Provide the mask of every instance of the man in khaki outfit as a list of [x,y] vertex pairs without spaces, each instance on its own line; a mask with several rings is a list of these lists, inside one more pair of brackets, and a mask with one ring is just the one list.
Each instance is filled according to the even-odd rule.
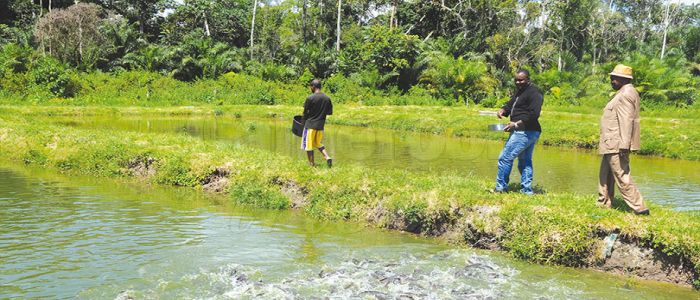
[[632,68],[619,63],[610,74],[612,88],[617,91],[612,100],[604,107],[600,130],[599,153],[603,155],[599,175],[598,201],[599,205],[609,208],[612,206],[612,200],[614,196],[614,185],[616,181],[624,201],[638,214],[649,215],[649,210],[645,205],[642,196],[633,181],[630,174],[629,159],[630,151],[640,150],[640,96],[632,84]]

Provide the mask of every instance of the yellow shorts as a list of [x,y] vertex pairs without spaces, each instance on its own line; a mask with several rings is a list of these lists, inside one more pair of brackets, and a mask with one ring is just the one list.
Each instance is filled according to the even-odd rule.
[[314,148],[320,148],[324,146],[320,143],[323,137],[323,130],[320,130],[304,128],[302,136],[301,149],[307,151],[313,151]]

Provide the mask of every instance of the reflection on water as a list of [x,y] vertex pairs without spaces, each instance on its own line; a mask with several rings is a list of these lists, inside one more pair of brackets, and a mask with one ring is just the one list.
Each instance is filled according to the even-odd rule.
[[163,188],[118,182],[107,184],[91,179],[76,177],[67,178],[43,171],[6,165],[0,172],[0,298],[164,299],[223,298],[289,299],[322,297],[375,299],[408,297],[429,299],[502,298],[532,299],[538,297],[561,299],[698,298],[698,293],[686,288],[624,279],[599,273],[566,268],[537,266],[505,258],[497,254],[471,250],[452,250],[433,241],[406,234],[368,229],[345,223],[320,223],[294,212],[233,208],[227,198],[207,198],[189,189]]
[[[376,168],[397,168],[423,172],[474,175],[486,178],[495,178],[497,158],[503,145],[499,142],[457,138],[434,135],[342,126],[329,125],[325,133],[324,142],[337,164],[356,164]],[[245,120],[220,117],[200,118],[156,118],[150,119],[124,118],[108,119],[101,117],[67,121],[73,126],[89,128],[104,128],[142,132],[174,132],[197,136],[207,140],[227,140],[299,158],[305,159],[300,147],[300,138],[292,135],[288,124],[282,120]],[[633,156],[632,161],[632,174],[646,200],[671,206],[678,210],[700,210],[700,162],[674,160],[662,158]],[[546,190],[556,192],[565,191],[591,195],[597,192],[597,181],[600,157],[591,151],[571,150],[554,147],[537,146],[534,154],[535,182]],[[519,175],[514,167],[511,182],[519,182]],[[57,122],[67,122],[55,118]]]

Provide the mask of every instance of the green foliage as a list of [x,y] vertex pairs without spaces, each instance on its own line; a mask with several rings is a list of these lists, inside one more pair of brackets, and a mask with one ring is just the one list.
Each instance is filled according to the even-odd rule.
[[416,36],[403,34],[399,31],[376,25],[365,29],[363,40],[355,41],[343,51],[339,59],[340,71],[346,74],[354,73],[359,71],[363,74],[362,78],[373,77],[365,82],[373,88],[385,88],[391,84],[396,84],[406,90],[417,81],[418,74],[414,69],[420,53],[419,40]]
[[[255,104],[272,105],[277,103],[277,97],[273,90],[275,89],[274,84],[268,83],[256,77],[242,74],[228,73],[222,77],[227,87],[231,89],[236,94],[240,97],[234,100],[238,103]],[[304,101],[301,99],[297,101]]]
[[130,52],[125,54],[119,63],[122,68],[130,70],[142,70],[156,72],[167,70],[168,63],[167,52],[167,48],[155,45],[149,45],[134,52]]
[[327,79],[324,84],[325,90],[335,96],[333,99],[334,103],[357,103],[361,102],[365,103],[372,95],[372,89],[363,86],[357,82],[359,79],[357,74],[354,78],[348,78],[341,74],[335,74]]
[[312,44],[310,44],[303,47],[295,47],[295,51],[289,61],[293,63],[292,66],[296,67],[299,70],[308,68],[315,78],[327,78],[336,72],[338,68],[336,64],[338,61],[336,52],[330,49],[325,49]]
[[0,56],[0,79],[6,75],[4,74],[15,73],[20,73],[25,72],[28,70],[31,58],[31,54],[32,52],[31,48],[26,47],[22,47],[18,45],[14,44],[6,44],[1,47]]
[[684,48],[687,59],[696,62],[700,62],[700,27],[697,26],[689,28],[688,32],[685,37],[685,48]]
[[631,56],[628,60],[629,65],[633,67],[635,77],[633,82],[639,91],[642,98],[642,103],[644,107],[664,106],[687,107],[695,103],[695,99],[699,96],[700,83],[697,77],[694,77],[685,66],[686,62],[685,58],[679,53],[670,52],[668,56],[663,60],[636,53]]
[[461,57],[455,59],[449,56],[446,56],[441,53],[434,53],[426,57],[428,67],[422,74],[420,79],[434,95],[442,99],[450,99],[455,102],[472,103],[478,103],[485,98],[493,94],[499,83],[497,79],[490,75],[488,71],[488,65],[483,61],[478,59],[472,60],[468,60]]
[[[346,85],[346,90],[354,90],[338,97],[340,101],[399,105],[440,101],[446,105],[486,102],[481,106],[491,106],[511,90],[511,72],[527,66],[547,96],[547,105],[568,106],[599,105],[606,96],[598,79],[606,76],[611,66],[621,61],[634,65],[645,78],[639,85],[650,100],[644,109],[693,105],[698,79],[684,71],[698,64],[700,32],[697,27],[700,8],[687,5],[674,6],[666,42],[662,2],[627,1],[610,6],[595,0],[578,0],[566,2],[522,2],[507,0],[445,3],[440,5],[423,1],[397,1],[396,24],[389,24],[391,10],[371,9],[372,5],[382,6],[387,3],[355,2],[344,3],[340,12],[328,8],[328,2],[307,2],[303,9],[298,2],[287,0],[257,7],[255,31],[251,36],[252,3],[247,0],[192,0],[181,6],[163,0],[118,1],[73,4],[69,1],[54,2],[51,13],[31,2],[11,1],[1,7],[0,44],[17,43],[21,48],[5,50],[5,54],[15,53],[3,70],[13,69],[13,75],[5,77],[1,93],[14,93],[26,80],[28,68],[34,59],[26,50],[30,46],[36,52],[55,57],[72,71],[93,72],[97,70],[115,73],[134,70],[155,72],[188,82],[215,80],[227,72],[244,73],[269,81],[288,84],[311,78],[329,79],[338,73],[370,92]],[[31,88],[18,93],[31,103],[46,102],[47,90],[54,96],[71,96],[57,87]],[[412,100],[401,97],[418,85],[435,99]],[[207,102],[224,101],[218,92],[200,93],[195,97]],[[287,103],[277,88],[267,90],[275,98],[274,103]],[[656,58],[663,42],[670,49],[664,61]],[[335,46],[337,20],[341,26],[339,52]],[[272,103],[269,96],[266,100],[250,102]],[[37,38],[32,41],[32,30]]]
[[[131,24],[124,18],[116,16],[103,21],[99,28],[100,33],[104,38],[104,42],[103,46],[104,55],[97,63],[96,68],[107,71],[120,71],[129,68],[129,64],[130,60],[147,60],[143,56],[149,57],[147,53],[141,53],[142,49],[148,47],[153,47],[153,45],[148,45],[147,41],[141,37],[135,24]],[[156,70],[151,67],[146,70]]]
[[550,69],[540,72],[531,71],[531,80],[541,89],[545,96],[545,105],[556,105],[560,106],[573,105],[580,105],[580,97],[583,91],[580,88],[583,74],[566,71],[559,71],[555,68],[550,68]]
[[419,202],[417,203],[403,203],[398,208],[398,212],[402,215],[401,218],[405,220],[407,224],[407,230],[413,232],[421,232],[423,228],[425,222],[427,218],[426,213],[427,204],[423,202]]
[[520,206],[506,208],[501,215],[504,224],[506,235],[504,244],[516,257],[525,258],[541,263],[552,264],[560,264],[572,266],[584,265],[593,245],[593,232],[591,228],[586,226],[583,218],[549,211],[549,209],[542,207],[523,210]]
[[315,78],[308,68],[305,68],[304,70],[297,80],[298,83],[305,87],[309,85],[311,81]]
[[46,164],[48,159],[45,154],[41,153],[39,150],[35,149],[31,149],[26,153],[22,160],[25,164],[30,165],[28,164],[44,165]]
[[35,61],[32,67],[32,74],[34,79],[34,83],[41,86],[46,86],[50,92],[57,96],[66,97],[73,97],[78,91],[78,87],[75,82],[72,81],[70,76],[64,65],[63,65],[53,58],[47,57],[42,57]]
[[268,81],[289,82],[294,78],[298,78],[298,76],[292,68],[285,65],[276,64],[272,62],[266,62],[268,63],[261,64],[253,63],[248,65],[246,69],[247,73],[252,75],[263,79]]
[[184,56],[179,61],[179,66],[174,68],[170,73],[172,77],[178,80],[183,81],[193,81],[202,77],[203,73],[203,69],[201,65],[193,58],[189,56]]
[[194,0],[187,3],[189,5],[176,5],[173,12],[160,25],[162,41],[168,44],[173,45],[179,44],[186,35],[195,30],[200,30],[205,27],[205,22],[208,25],[211,37],[216,41],[237,47],[242,47],[247,44],[250,32],[250,20],[252,2],[241,0]]
[[162,184],[193,187],[199,184],[203,178],[203,176],[194,173],[190,166],[189,162],[184,157],[177,155],[179,156],[173,156],[159,161],[157,167],[159,171],[155,181]]
[[26,47],[30,46],[32,39],[31,28],[11,27],[5,24],[0,24],[0,45],[9,44],[17,44]]
[[245,204],[268,209],[286,209],[290,207],[289,200],[277,190],[269,187],[262,186],[253,180],[247,182],[243,181],[238,181],[230,190],[231,197],[235,203]]
[[231,49],[228,45],[221,43],[217,43],[207,50],[199,62],[202,66],[203,70],[203,76],[206,78],[217,78],[221,75],[230,72],[239,72],[243,69],[244,61],[244,51],[236,49]]

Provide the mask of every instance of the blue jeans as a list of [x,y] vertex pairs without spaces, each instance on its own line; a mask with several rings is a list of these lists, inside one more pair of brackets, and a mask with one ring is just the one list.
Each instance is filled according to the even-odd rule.
[[498,168],[495,191],[501,192],[507,189],[508,183],[514,160],[518,157],[518,168],[521,174],[521,192],[527,194],[533,194],[532,188],[533,172],[532,158],[535,144],[540,136],[541,132],[537,131],[516,131],[511,133],[503,148],[498,160]]

